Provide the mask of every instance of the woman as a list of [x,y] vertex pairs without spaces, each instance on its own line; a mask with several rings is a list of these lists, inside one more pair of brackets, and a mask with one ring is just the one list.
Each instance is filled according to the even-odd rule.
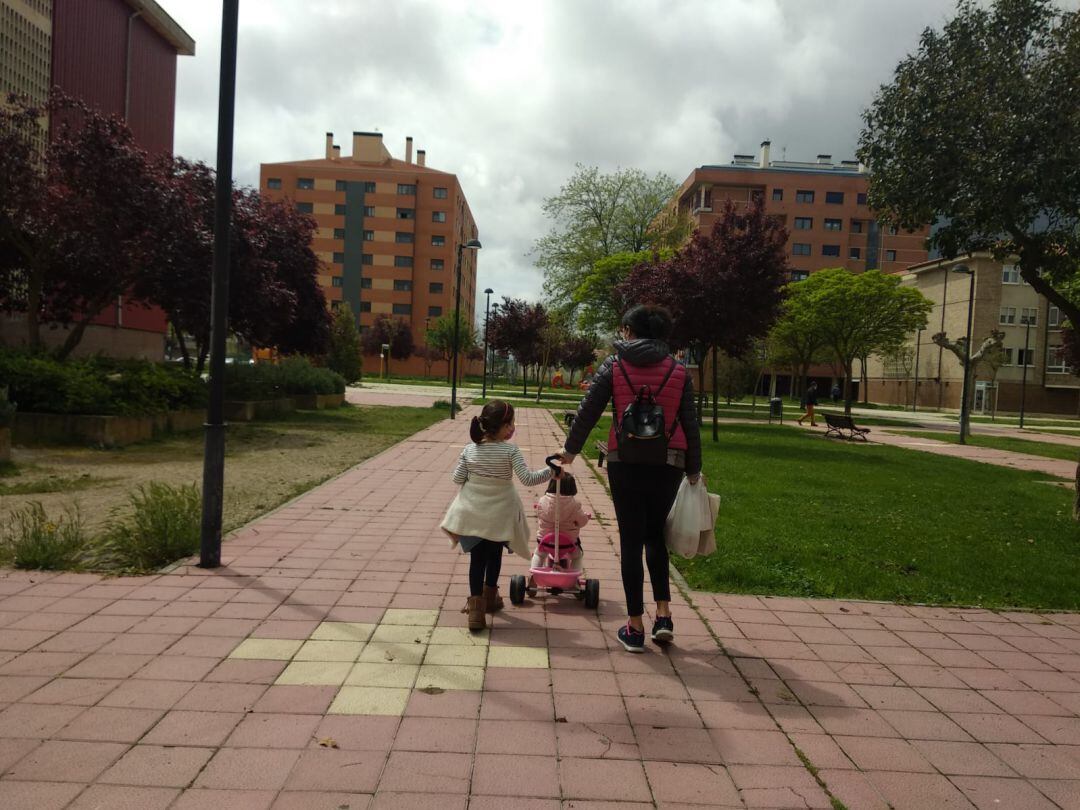
[[666,342],[672,327],[671,315],[661,307],[641,305],[624,314],[615,356],[607,359],[598,370],[579,408],[561,455],[564,464],[571,464],[612,398],[619,419],[644,385],[663,409],[668,446],[667,464],[630,463],[620,459],[614,423],[608,439],[609,480],[620,533],[621,569],[629,621],[617,634],[627,652],[644,652],[643,596],[644,584],[642,553],[644,549],[656,606],[656,617],[651,636],[656,643],[670,641],[675,634],[670,609],[669,561],[663,533],[664,524],[684,474],[695,484],[701,473],[701,445],[690,375],[671,355]]

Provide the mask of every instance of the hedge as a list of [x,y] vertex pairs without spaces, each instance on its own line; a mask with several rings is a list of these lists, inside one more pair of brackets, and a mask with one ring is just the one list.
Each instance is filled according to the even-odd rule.
[[278,364],[234,365],[226,366],[225,383],[226,398],[230,400],[264,400],[282,398],[294,395],[327,394],[340,394],[345,392],[345,380],[341,375],[328,369],[314,366],[303,357],[290,357]]

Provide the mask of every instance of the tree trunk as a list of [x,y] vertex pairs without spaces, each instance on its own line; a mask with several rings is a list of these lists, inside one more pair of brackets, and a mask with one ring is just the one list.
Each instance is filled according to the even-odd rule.
[[869,404],[868,395],[867,357],[860,358],[861,384],[862,392],[861,390],[863,404]]
[[190,372],[192,369],[192,364],[190,354],[186,345],[186,341],[180,331],[173,325],[173,334],[179,346],[184,363],[185,370]]
[[718,442],[718,428],[717,424],[718,412],[718,350],[715,344],[712,348],[712,380],[713,384],[712,411],[713,422],[712,427],[712,438],[713,442]]
[[844,384],[844,414],[850,416],[852,403],[852,387],[853,359],[844,361],[844,373],[845,377]]
[[705,392],[705,375],[704,362],[698,364],[699,383],[697,401],[697,414],[699,425],[703,425],[703,412]]
[[42,301],[42,273],[32,267],[27,293],[27,342],[31,352],[38,353],[42,348],[40,329],[40,316]]
[[1080,521],[1080,459],[1078,459],[1078,463],[1076,473],[1074,502],[1073,509],[1073,517],[1074,521]]
[[56,354],[56,358],[61,361],[66,359],[81,341],[86,329],[89,325],[94,316],[86,316],[74,326],[68,334],[63,344],[58,350]]

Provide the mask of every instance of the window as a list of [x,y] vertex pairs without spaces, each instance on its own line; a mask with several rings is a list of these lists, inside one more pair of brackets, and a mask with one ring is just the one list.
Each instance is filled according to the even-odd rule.
[[444,269],[444,259],[431,259],[430,269],[433,270],[440,271]]
[[398,184],[397,189],[397,194],[402,195],[416,195],[416,184]]
[[796,202],[801,203],[814,203],[814,191],[810,190],[796,190]]
[[442,294],[444,287],[443,283],[439,282],[430,282],[429,285],[429,294]]
[[1048,310],[1047,322],[1049,327],[1057,329],[1060,325],[1061,319],[1059,307],[1051,305]]
[[343,281],[342,277],[338,276],[334,276],[332,279],[332,286],[338,288],[342,287]]
[[347,190],[347,182],[343,180],[335,180],[335,191],[342,192]]
[[807,279],[810,274],[806,271],[795,270],[790,273],[791,280],[792,282],[803,281]]
[[1034,349],[1030,348],[1026,349],[1026,358],[1025,355],[1025,350],[1019,347],[1016,351],[1016,364],[1019,365],[1034,366]]
[[446,213],[441,211],[435,211],[432,215],[432,221],[439,223],[446,223]]
[[282,182],[281,178],[268,178],[267,183],[267,187],[270,189],[282,189]]
[[373,254],[362,254],[361,259],[361,265],[373,265]]
[[863,233],[863,222],[860,220],[852,220],[850,225],[851,233]]
[[1029,324],[1033,326],[1037,325],[1037,308],[1031,307],[1032,308],[1026,307],[1022,308],[1019,322],[1021,325],[1025,325]]
[[330,302],[331,311],[335,311],[339,309],[342,303],[340,300],[335,300]]
[[889,235],[893,235],[894,236],[898,234],[898,230],[897,226],[893,225],[889,226],[888,231]]
[[431,246],[445,246],[445,236],[441,235],[433,235],[431,238]]
[[415,219],[415,209],[407,208],[397,208],[396,213],[396,218],[403,220],[410,220]]
[[830,231],[842,231],[842,219],[834,219],[826,218],[824,221],[825,230]]
[[360,285],[361,289],[372,289],[372,279],[369,277],[362,277],[360,280]]
[[310,190],[314,189],[314,178],[298,178],[296,186],[299,189]]
[[822,256],[840,256],[840,245],[822,245]]
[[1016,307],[1001,307],[999,314],[999,324],[1006,325],[1013,325],[1016,321]]
[[394,256],[394,267],[413,267],[413,256]]
[[376,216],[376,210],[374,206],[364,206],[362,210],[363,210],[363,216],[371,217]]
[[370,230],[364,230],[362,234],[362,241],[373,241],[375,237],[374,236],[374,231]]
[[411,315],[412,309],[411,304],[400,304],[396,303],[392,305],[392,314],[399,315]]
[[783,200],[783,189],[774,188],[772,191],[772,201],[778,202]]
[[897,254],[895,250],[885,250],[885,261],[890,262],[895,262]]
[[309,202],[298,202],[296,205],[297,211],[301,213],[309,214],[313,213],[313,204]]
[[857,247],[852,247],[849,251],[849,258],[853,260],[861,260],[861,249]]
[[395,242],[399,244],[410,244],[414,243],[414,234],[407,232],[395,232]]
[[407,292],[412,290],[412,280],[394,280],[393,285],[394,291],[403,292]]
[[1002,349],[1002,365],[1013,365],[1013,349],[1004,347]]
[[428,306],[428,317],[441,317],[442,313],[442,306]]
[[346,215],[347,211],[347,206],[344,204],[335,204],[334,211],[334,215]]
[[1050,346],[1047,350],[1047,354],[1046,371],[1053,373],[1067,373],[1071,371],[1070,367],[1066,363],[1063,346]]
[[448,199],[448,188],[443,188],[437,187],[433,189],[433,195],[435,199]]
[[867,205],[867,194],[861,192],[857,194],[857,205]]
[[828,204],[843,204],[844,200],[844,192],[827,191],[825,195],[825,202]]
[[807,243],[794,243],[792,247],[792,254],[798,256],[811,256],[811,245]]
[[807,230],[812,229],[813,219],[809,217],[796,217],[794,220],[794,227],[798,230]]
[[364,185],[364,189],[363,189],[365,193],[376,193],[376,183],[372,182],[365,182]]
[[340,264],[344,263],[345,259],[345,254],[342,252],[333,252],[333,262]]
[[1002,284],[1019,284],[1020,282],[1019,270],[1017,266],[1013,265],[1003,265],[1002,272]]
[[345,228],[333,228],[333,238],[336,240],[345,240]]
[[370,301],[359,301],[359,311],[362,313],[371,313],[371,306],[372,306]]

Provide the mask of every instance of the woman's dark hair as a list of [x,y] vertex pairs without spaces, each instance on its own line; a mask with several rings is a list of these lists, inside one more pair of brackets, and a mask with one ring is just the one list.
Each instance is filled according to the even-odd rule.
[[661,306],[642,304],[633,307],[624,314],[621,321],[621,325],[629,329],[636,338],[666,340],[670,335],[673,324],[672,317],[669,311]]
[[495,437],[503,426],[514,420],[514,408],[510,403],[500,400],[492,400],[484,406],[479,417],[474,417],[470,425],[470,437],[474,443],[480,444],[485,438]]
[[[577,491],[576,482],[572,474],[568,472],[564,472],[561,479],[561,494],[567,496],[577,496]],[[554,494],[556,491],[556,481],[553,477],[549,482],[547,489],[548,494]]]

